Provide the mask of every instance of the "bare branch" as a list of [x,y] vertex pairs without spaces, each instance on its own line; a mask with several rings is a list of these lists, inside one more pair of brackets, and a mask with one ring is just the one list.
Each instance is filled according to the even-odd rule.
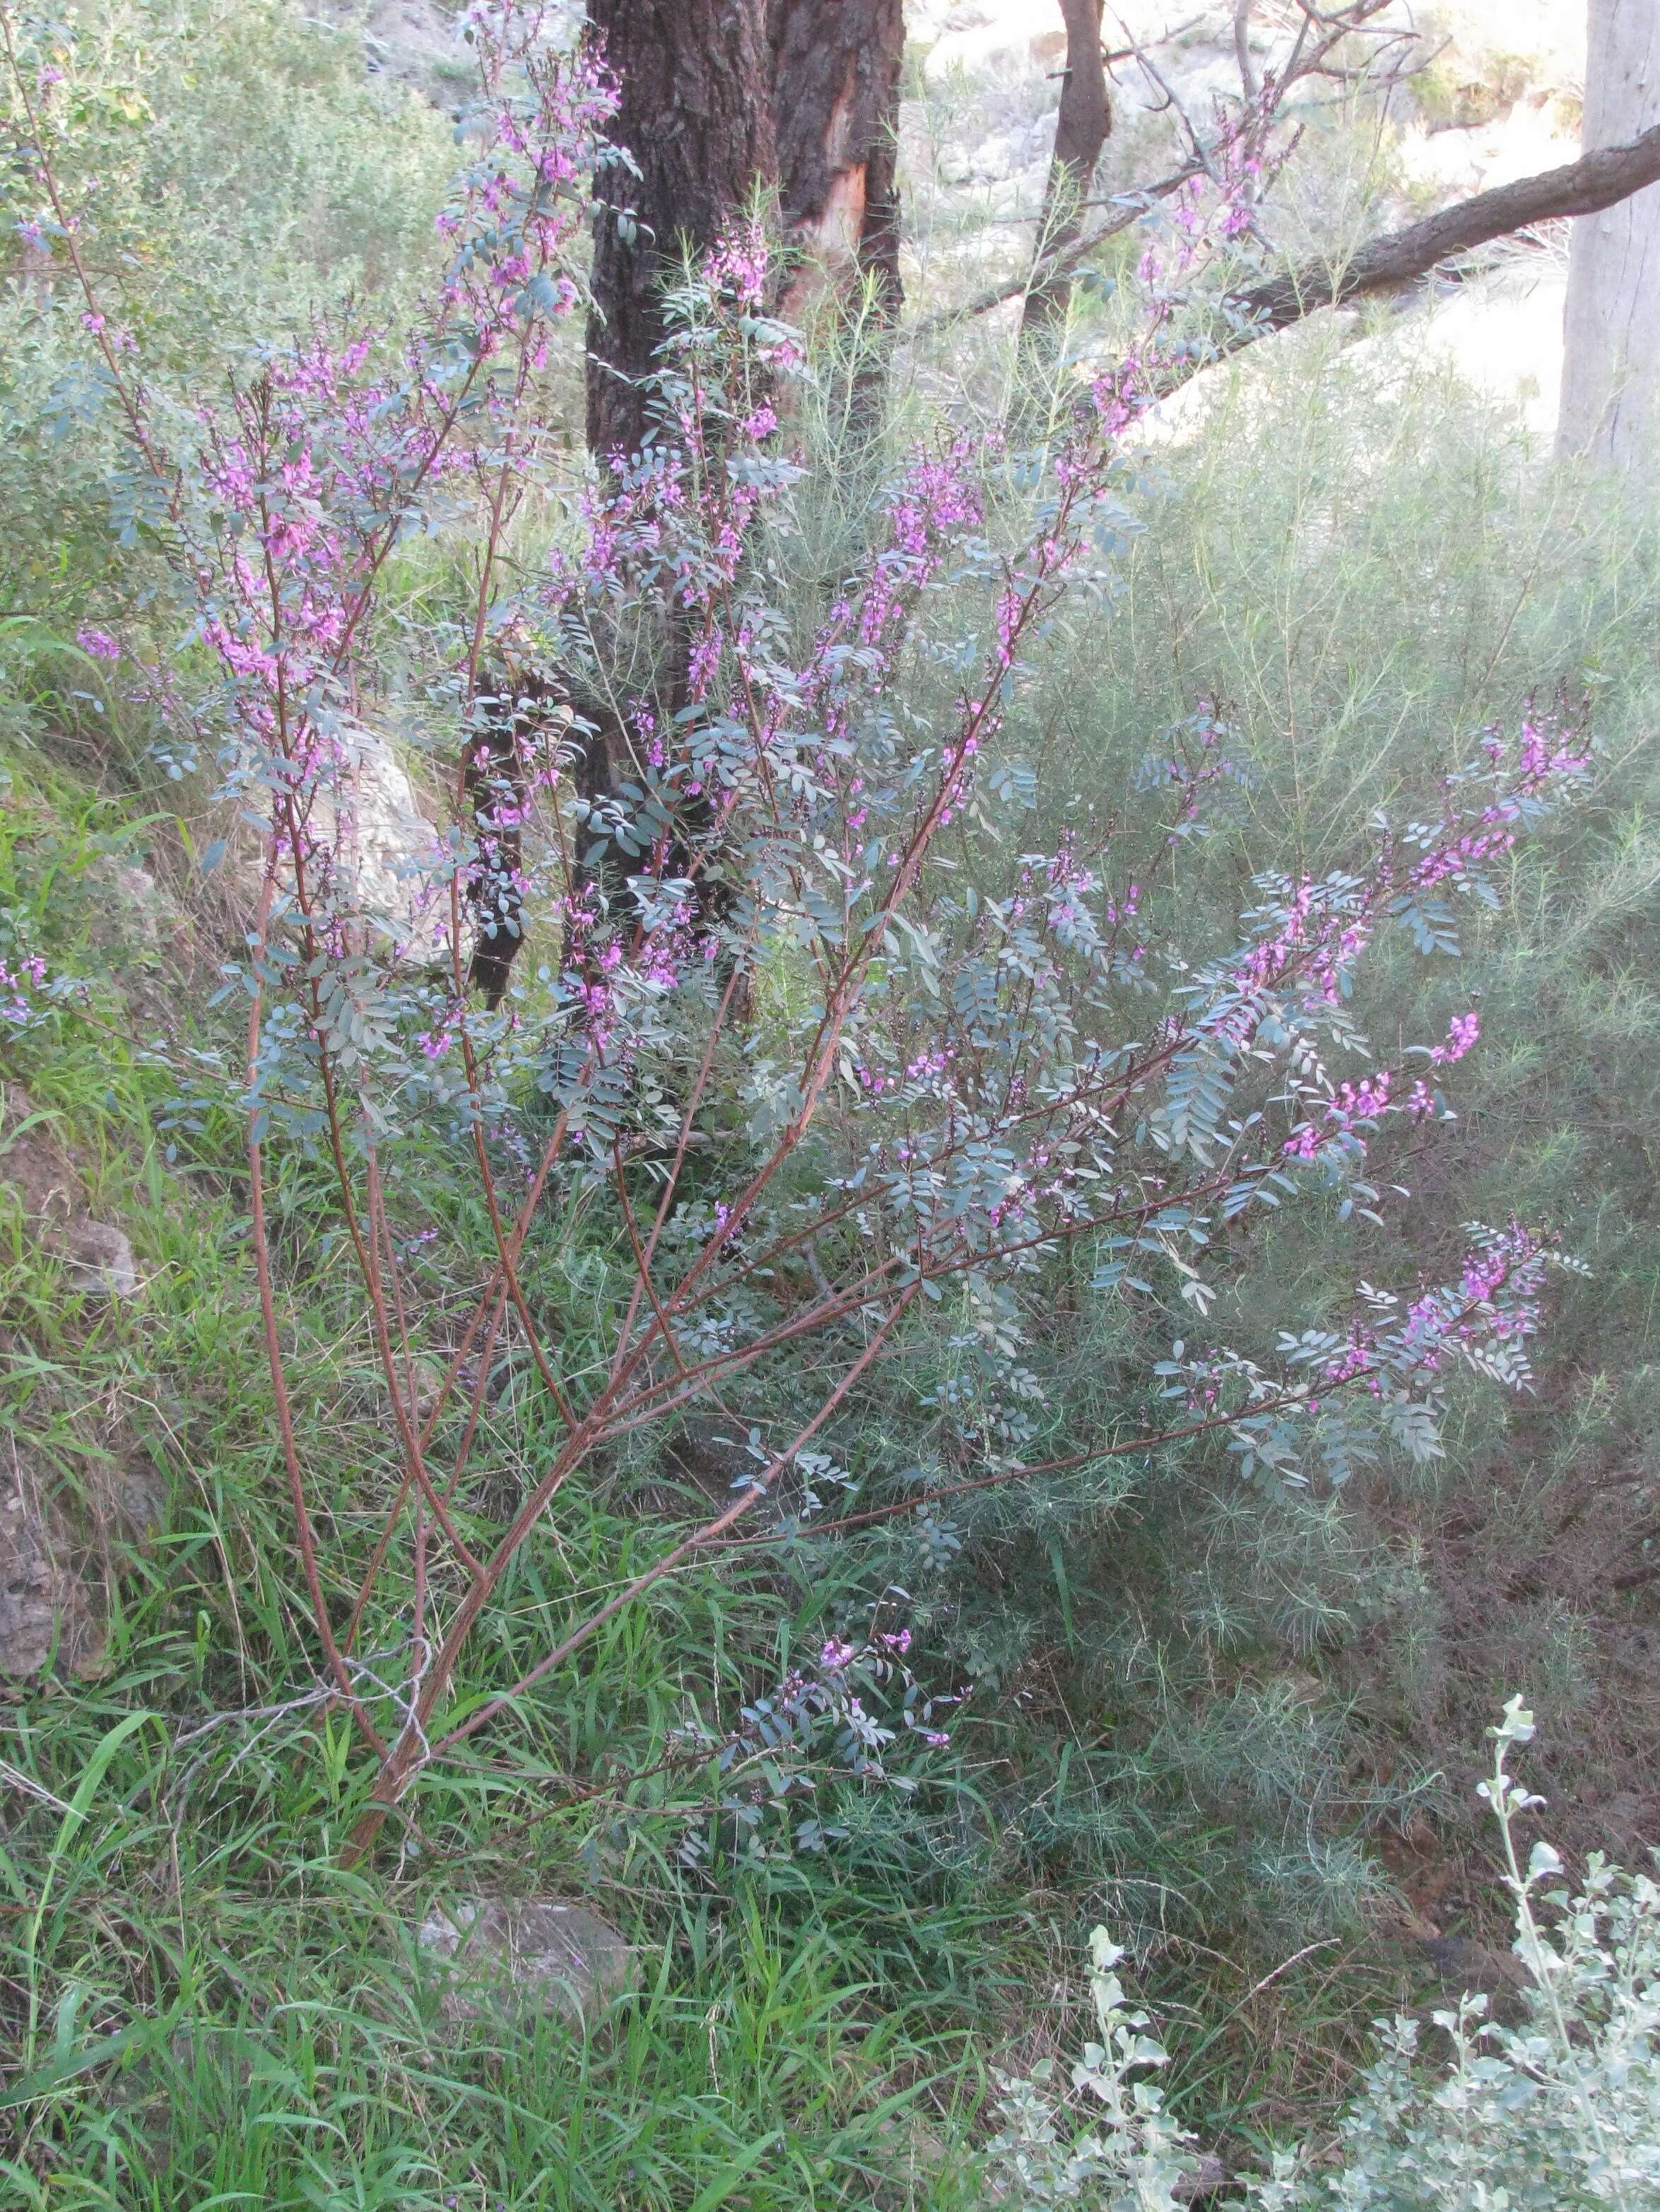
[[963,304],[920,319],[903,334],[912,341],[984,313],[1022,295],[1052,275],[1072,275],[1098,246],[1140,221],[1153,204],[1170,196],[1201,171],[1196,164],[1189,164],[1151,185],[1113,198],[1119,212],[1113,219],[1076,240],[1055,257],[1051,268],[1040,267],[1037,263],[1018,276],[988,289]]
[[[1067,297],[1070,278],[1098,246],[1132,226],[1145,212],[1199,174],[1213,174],[1219,140],[1202,138],[1165,77],[1151,58],[1152,50],[1195,27],[1190,23],[1152,41],[1134,41],[1103,55],[1098,30],[1102,11],[1094,0],[1061,0],[1068,33],[1067,62],[1055,146],[1033,259],[1025,271],[983,290],[961,306],[922,318],[903,335],[911,341],[976,317],[1024,295],[1028,303],[1022,330],[1031,326],[1036,301],[1039,319],[1049,319]],[[1085,236],[1079,219],[1110,123],[1104,72],[1131,59],[1161,96],[1158,108],[1177,113],[1190,149],[1189,158],[1166,177],[1111,197],[1122,213]],[[1392,0],[1351,0],[1329,15],[1304,5],[1298,35],[1284,63],[1257,85],[1244,106],[1260,132],[1280,112],[1292,88],[1307,76],[1327,74],[1327,57],[1349,35],[1383,37],[1385,46],[1416,35],[1371,22]],[[1068,127],[1068,95],[1079,79],[1079,53],[1085,53],[1085,90],[1079,94],[1076,137]],[[1092,106],[1094,74],[1100,71],[1098,115]],[[1101,135],[1091,143],[1087,128],[1094,113]],[[1392,85],[1399,73],[1390,70],[1381,81]]]
[[1660,125],[1626,144],[1595,149],[1575,161],[1460,201],[1418,222],[1367,241],[1339,266],[1314,262],[1229,297],[1226,305],[1237,326],[1223,340],[1221,350],[1228,353],[1317,311],[1365,295],[1388,291],[1412,283],[1456,256],[1541,222],[1584,216],[1614,204],[1660,179]]

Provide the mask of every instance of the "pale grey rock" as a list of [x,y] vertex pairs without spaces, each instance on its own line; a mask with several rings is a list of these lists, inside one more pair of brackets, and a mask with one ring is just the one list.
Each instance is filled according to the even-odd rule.
[[52,1665],[58,1673],[90,1680],[102,1670],[106,1639],[98,1595],[78,1571],[64,1534],[14,1458],[9,1478],[0,1474],[0,1675],[25,1680],[39,1677]]
[[27,1231],[43,1247],[63,1255],[73,1289],[106,1297],[131,1297],[141,1288],[141,1279],[131,1243],[120,1229],[87,1217],[86,1191],[77,1164],[55,1135],[51,1117],[37,1113],[21,1086],[5,1091],[0,1116],[0,1180],[22,1212]]
[[90,921],[90,944],[116,960],[154,960],[167,944],[177,944],[189,928],[183,909],[148,868],[117,855],[106,855],[90,868],[88,879],[96,896]]
[[59,1233],[59,1240],[69,1264],[70,1280],[75,1289],[92,1296],[121,1300],[137,1296],[142,1285],[136,1259],[131,1243],[124,1232],[112,1224],[85,1219],[70,1222]]
[[1208,2197],[1226,2185],[1230,2179],[1227,2168],[1214,2153],[1202,2153],[1183,2171],[1173,2185],[1172,2193],[1178,2203],[1193,2203]]
[[554,2014],[574,2026],[590,2027],[636,1979],[633,1952],[619,1932],[585,1906],[553,1900],[477,1899],[453,1901],[429,1913],[417,1935],[422,1950],[442,1966],[444,1985],[440,2008],[447,2020]]

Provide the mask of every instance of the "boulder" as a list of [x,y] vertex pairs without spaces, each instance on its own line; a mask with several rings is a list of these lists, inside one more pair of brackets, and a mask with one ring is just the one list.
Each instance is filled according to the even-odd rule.
[[183,909],[149,869],[118,854],[109,854],[91,864],[85,885],[93,900],[89,932],[91,946],[122,963],[154,962],[165,949],[182,952],[189,945],[190,923]]
[[1449,1993],[1484,1995],[1495,2003],[1512,1997],[1527,1987],[1531,1978],[1523,1960],[1514,1954],[1454,1935],[1443,1935],[1421,1939],[1422,1951]]
[[1186,2204],[1201,2202],[1228,2185],[1231,2178],[1226,2166],[1214,2153],[1197,2153],[1193,2162],[1186,2167],[1173,2185],[1172,2194],[1177,2203]]
[[43,1248],[64,1256],[71,1289],[100,1298],[126,1298],[137,1295],[143,1284],[131,1241],[119,1227],[94,1219],[88,1214],[86,1189],[75,1159],[57,1139],[48,1117],[37,1112],[25,1092],[15,1085],[4,1092],[4,1115],[0,1119],[0,1182],[9,1188],[21,1209],[28,1231]]
[[[341,758],[320,769],[307,803],[310,833],[328,856],[331,902],[337,914],[355,915],[377,945],[399,946],[418,962],[440,957],[447,941],[449,915],[447,849],[423,809],[423,800],[392,738],[380,731],[357,726],[340,732]],[[236,830],[232,871],[249,919],[262,893],[266,860],[262,837]],[[295,884],[291,866],[283,863],[278,877],[283,901],[292,897]]]

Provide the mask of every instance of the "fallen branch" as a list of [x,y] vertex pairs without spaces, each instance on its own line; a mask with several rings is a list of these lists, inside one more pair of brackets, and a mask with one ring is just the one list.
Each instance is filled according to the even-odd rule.
[[1461,253],[1542,222],[1584,216],[1601,211],[1660,180],[1660,125],[1626,144],[1595,149],[1569,164],[1473,196],[1406,228],[1371,240],[1340,265],[1314,262],[1229,297],[1226,307],[1238,325],[1222,343],[1225,352],[1290,325],[1320,309],[1414,283]]

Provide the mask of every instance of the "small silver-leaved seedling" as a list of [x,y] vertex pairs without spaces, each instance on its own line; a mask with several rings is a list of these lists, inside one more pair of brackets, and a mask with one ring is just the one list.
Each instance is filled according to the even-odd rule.
[[[1593,1854],[1578,1893],[1553,1883],[1564,1869],[1557,1851],[1541,1838],[1522,1863],[1517,1826],[1544,1803],[1510,1774],[1509,1756],[1535,1735],[1532,1715],[1517,1696],[1493,1730],[1493,1770],[1479,1790],[1493,1809],[1515,1916],[1514,1952],[1526,1972],[1518,2023],[1491,2021],[1486,1996],[1470,1995],[1432,2015],[1438,2045],[1425,2052],[1419,2021],[1404,2015],[1378,2024],[1382,2049],[1338,2130],[1339,2163],[1300,2148],[1279,2152],[1268,2175],[1240,2177],[1250,2203],[1265,2211],[1559,2212],[1578,2206],[1649,2212],[1660,2203],[1660,1888],[1649,1875],[1622,1870]],[[988,2200],[1025,2212],[1068,2203],[1104,2212],[1174,2212],[1197,2156],[1145,2075],[1168,2058],[1141,2012],[1131,2008],[1116,1969],[1124,1954],[1100,1928],[1091,1936],[1091,1985],[1099,2032],[1072,2072],[1073,2096],[1056,2092],[1048,2063],[1027,2078],[999,2082],[1004,2127],[989,2148]],[[1076,2105],[1084,2092],[1102,2111],[1080,2126]]]

